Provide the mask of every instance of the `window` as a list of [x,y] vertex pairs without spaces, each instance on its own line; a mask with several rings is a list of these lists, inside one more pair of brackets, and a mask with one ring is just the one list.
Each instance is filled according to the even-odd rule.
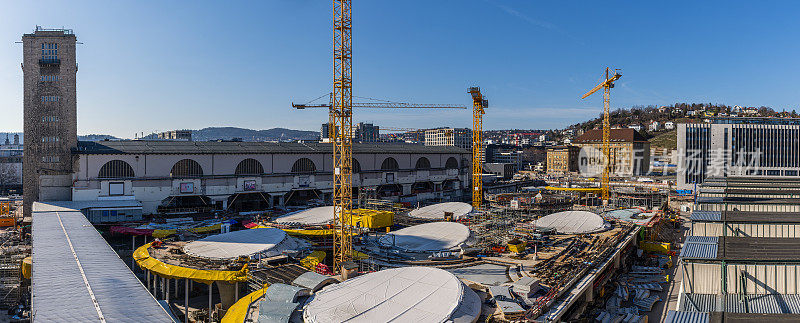
[[109,184],[109,196],[119,196],[124,195],[124,183],[122,182],[112,182],[110,183]]
[[41,53],[42,55],[42,59],[45,60],[53,60],[53,61],[58,59],[58,44],[56,43],[42,43]]
[[57,75],[41,75],[40,77],[40,81],[43,82],[55,82],[59,81],[59,76]]
[[353,175],[354,174],[360,173],[362,172],[360,163],[354,158],[353,157],[351,167]]
[[293,165],[291,171],[291,173],[312,173],[317,170],[316,169],[315,165],[312,160],[311,160],[307,158],[299,158]]
[[133,168],[127,162],[120,160],[113,160],[104,164],[100,169],[98,176],[98,178],[131,178],[135,176]]
[[426,170],[431,168],[430,161],[425,157],[421,157],[417,160],[415,168],[417,170]]
[[56,163],[60,161],[60,160],[59,156],[43,156],[42,158],[42,162],[49,163]]
[[203,170],[199,163],[191,159],[183,159],[174,164],[172,168],[170,173],[172,177],[199,177],[203,175]]
[[262,164],[257,160],[250,158],[248,158],[241,161],[237,166],[235,172],[236,175],[256,175],[263,174],[264,170]]
[[60,99],[60,97],[58,96],[42,96],[41,98],[41,102],[58,102]]
[[447,159],[445,166],[446,169],[457,169],[458,167],[458,162],[456,158],[452,157],[451,157]]
[[381,166],[381,170],[386,171],[395,171],[399,169],[399,165],[397,161],[393,158],[392,157],[388,157],[383,161]]
[[59,120],[58,116],[44,116],[46,117],[42,117],[42,122],[57,122]]

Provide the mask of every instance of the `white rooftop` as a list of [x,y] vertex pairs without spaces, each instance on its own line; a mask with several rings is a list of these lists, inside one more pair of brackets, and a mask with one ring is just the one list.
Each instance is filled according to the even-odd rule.
[[594,213],[586,211],[564,211],[545,216],[533,222],[537,226],[555,228],[556,231],[563,234],[582,234],[602,231],[608,229],[608,223],[600,216]]
[[37,202],[33,204],[32,279],[32,320],[38,322],[87,322],[104,320],[110,322],[134,321],[143,322],[172,322],[172,318],[148,291],[81,212],[61,206]]
[[257,259],[279,255],[285,252],[298,251],[308,247],[308,242],[288,236],[284,231],[276,228],[259,228],[255,229],[244,230],[210,236],[202,239],[190,242],[183,246],[183,251],[188,255],[201,258],[216,259],[234,259],[243,256],[248,256]]
[[463,202],[445,202],[419,208],[411,211],[408,215],[411,217],[425,219],[437,220],[444,219],[445,212],[449,212],[453,213],[453,219],[460,219],[467,216],[473,209],[471,205]]
[[461,322],[474,322],[480,314],[481,306],[478,296],[451,273],[440,269],[428,267],[406,267],[384,270],[357,277],[335,285],[331,285],[316,293],[306,306],[303,315],[305,322]]
[[333,206],[323,206],[299,211],[286,214],[279,217],[274,220],[275,223],[288,224],[315,225],[321,225],[328,224],[333,222]]
[[425,252],[458,249],[470,243],[471,233],[468,227],[462,224],[453,222],[432,222],[401,229],[392,233],[388,233],[379,239],[379,244],[390,247],[393,246],[411,252]]

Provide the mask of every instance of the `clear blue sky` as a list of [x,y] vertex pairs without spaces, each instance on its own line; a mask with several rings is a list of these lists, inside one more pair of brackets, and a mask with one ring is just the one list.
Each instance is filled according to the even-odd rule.
[[[485,118],[485,128],[559,128],[600,114],[601,96],[581,100],[579,96],[599,82],[605,65],[622,68],[623,77],[613,94],[612,106],[707,102],[789,109],[798,108],[800,77],[800,3],[791,1],[636,1],[416,0],[408,1],[354,0],[354,94],[406,102],[470,104],[467,86],[480,85],[492,105]],[[292,111],[289,103],[306,101],[331,91],[331,2],[326,0],[282,0],[274,1],[16,1],[4,3],[0,21],[0,131],[22,131],[22,88],[20,36],[36,26],[73,28],[81,44],[78,49],[78,126],[80,134],[101,133],[132,138],[135,132],[214,126],[234,126],[259,129],[278,127],[315,130],[327,119],[325,111]],[[463,110],[416,111],[400,110],[379,112],[358,109],[353,119],[394,127],[470,126],[470,113]]]

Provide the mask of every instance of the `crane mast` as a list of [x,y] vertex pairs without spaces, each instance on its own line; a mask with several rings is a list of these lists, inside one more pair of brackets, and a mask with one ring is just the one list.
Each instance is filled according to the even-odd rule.
[[614,82],[620,78],[622,75],[614,70],[614,75],[610,75],[611,69],[606,67],[605,72],[605,80],[599,84],[594,88],[582,96],[582,100],[601,89],[603,89],[603,102],[604,106],[603,123],[603,127],[602,132],[603,136],[602,145],[602,153],[604,158],[604,162],[601,183],[602,198],[604,206],[608,204],[609,196],[610,168],[612,163],[610,149],[610,91],[614,86]]
[[329,121],[332,129],[333,163],[334,170],[333,179],[333,189],[334,223],[337,227],[334,234],[333,253],[333,260],[334,270],[339,271],[342,263],[350,260],[352,256],[352,224],[344,221],[352,222],[352,187],[352,139],[350,135],[352,131],[352,0],[333,0],[333,53],[334,57],[332,105],[329,111]]
[[484,109],[488,107],[488,100],[482,94],[479,87],[470,87],[468,93],[472,95],[473,103],[472,156],[472,205],[474,209],[480,209],[483,199],[482,180],[482,163],[481,159],[482,151],[482,117],[485,112]]

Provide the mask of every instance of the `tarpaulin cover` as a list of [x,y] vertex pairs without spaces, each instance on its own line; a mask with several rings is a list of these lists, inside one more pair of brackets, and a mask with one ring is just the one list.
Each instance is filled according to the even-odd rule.
[[412,252],[428,252],[446,250],[454,250],[469,244],[471,236],[471,232],[469,228],[463,224],[452,222],[432,222],[401,229],[392,233],[386,234],[379,239],[380,244],[387,247],[393,247]]
[[241,298],[237,301],[230,307],[228,309],[225,315],[220,322],[224,323],[242,323],[244,322],[248,312],[251,304],[260,300],[266,291],[267,289],[266,287],[255,291]]
[[406,267],[384,270],[356,277],[335,285],[331,285],[314,294],[310,302],[306,305],[303,315],[304,322],[443,322],[447,321],[474,322],[480,313],[480,302],[474,292],[452,274],[441,269],[426,267]]
[[308,256],[300,261],[302,266],[310,270],[315,270],[316,266],[325,259],[326,255],[324,251],[317,250],[313,252]]
[[154,229],[138,229],[130,227],[120,226],[112,226],[109,230],[113,233],[119,234],[136,235],[145,235],[149,236],[153,234]]
[[210,284],[215,281],[236,282],[243,282],[247,281],[247,273],[248,271],[246,266],[239,271],[205,270],[182,267],[165,263],[157,259],[150,257],[148,250],[150,243],[140,247],[134,251],[133,257],[138,265],[142,268],[148,270],[161,277],[172,279],[181,279],[186,278],[201,283]]
[[473,209],[471,205],[463,202],[447,202],[443,203],[440,203],[427,206],[410,211],[408,215],[411,217],[432,220],[443,220],[445,217],[445,213],[452,213],[452,219],[455,220],[461,219],[469,216]]
[[[201,227],[185,229],[187,231],[200,234],[212,232],[219,231],[221,227],[221,222],[213,225]],[[153,231],[152,236],[156,238],[163,238],[175,234],[179,231],[175,229],[163,230],[157,229]]]
[[[110,230],[112,233],[132,235],[141,235],[152,236],[156,238],[163,238],[175,234],[179,231],[176,229],[139,229],[130,227],[120,226],[112,226]],[[189,228],[184,230],[188,231],[201,234],[220,230],[221,226],[221,223],[217,223],[212,225],[194,228]]]
[[32,261],[32,257],[28,256],[23,259],[21,263],[21,270],[22,274],[25,279],[30,279],[31,277]]

